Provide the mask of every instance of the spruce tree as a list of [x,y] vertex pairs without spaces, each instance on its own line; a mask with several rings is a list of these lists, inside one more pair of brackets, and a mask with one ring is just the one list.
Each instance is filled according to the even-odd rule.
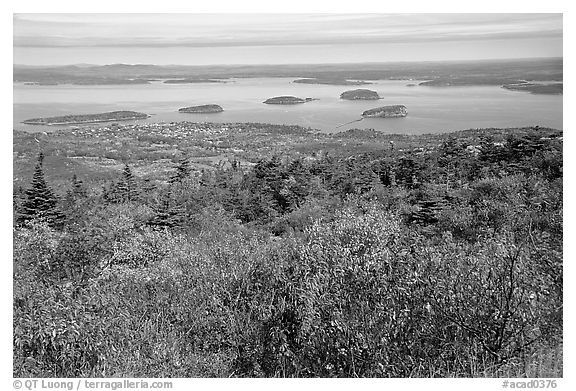
[[18,218],[18,223],[25,224],[33,219],[44,219],[52,226],[56,226],[61,223],[63,215],[58,209],[57,204],[57,198],[47,184],[44,177],[43,168],[43,163],[44,155],[40,152],[33,176],[30,188],[26,190],[25,195],[26,197],[21,206]]
[[128,164],[125,164],[122,174],[122,178],[118,183],[116,189],[119,197],[121,201],[125,202],[134,201],[138,199],[139,195],[135,179]]
[[182,181],[190,176],[191,170],[189,162],[189,159],[185,157],[180,160],[175,172],[171,178],[169,179],[169,183],[173,183],[182,182]]
[[116,182],[111,184],[109,188],[103,187],[103,197],[105,201],[113,203],[121,203],[125,202],[136,201],[140,199],[140,193],[135,179],[127,163],[125,165],[121,178]]
[[153,206],[154,212],[154,216],[149,220],[148,225],[158,227],[168,227],[170,228],[183,225],[186,219],[186,214],[185,207],[174,198],[172,193],[167,193],[161,195],[155,206]]
[[83,184],[83,182],[77,178],[76,174],[74,174],[71,181],[71,187],[67,191],[63,201],[63,210],[67,211],[71,210],[76,204],[79,199],[87,197],[87,191]]
[[72,178],[72,186],[71,191],[74,196],[78,198],[83,198],[87,197],[87,191],[82,181],[83,180],[78,179],[75,173]]
[[442,209],[441,203],[436,199],[429,199],[425,200],[421,200],[417,202],[418,210],[411,213],[411,221],[419,224],[424,225],[434,224],[438,222],[438,214]]

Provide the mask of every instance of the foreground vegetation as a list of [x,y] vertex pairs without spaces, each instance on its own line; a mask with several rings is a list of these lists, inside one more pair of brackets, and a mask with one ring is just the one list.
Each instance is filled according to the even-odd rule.
[[27,186],[14,195],[14,377],[122,376],[138,377],[249,376],[325,377],[562,376],[562,133],[552,129],[468,131],[449,135],[410,137],[381,135],[376,132],[354,131],[326,137],[296,129],[282,142],[283,154],[260,145],[258,136],[276,141],[286,135],[278,130],[251,136],[255,150],[238,152],[245,159],[259,157],[248,165],[231,158],[228,164],[202,170],[190,162],[191,154],[182,152],[170,172],[153,180],[133,173],[134,167],[147,159],[135,140],[130,157],[112,178],[75,176],[60,192],[54,193],[47,160],[63,159],[68,150],[87,146],[73,143],[69,135],[55,136],[43,145],[53,156],[40,155],[33,174],[27,174]]

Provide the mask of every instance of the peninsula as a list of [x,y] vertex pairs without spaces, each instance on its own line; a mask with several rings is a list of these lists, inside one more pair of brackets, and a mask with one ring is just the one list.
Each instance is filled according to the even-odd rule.
[[217,113],[222,112],[224,111],[222,107],[218,105],[214,104],[208,104],[204,105],[201,105],[182,108],[181,107],[178,111],[182,113]]
[[115,111],[96,114],[86,114],[70,115],[29,119],[24,121],[21,123],[32,125],[60,125],[81,124],[129,120],[144,119],[151,117],[148,114],[131,111]]
[[292,96],[279,96],[277,97],[269,98],[262,103],[269,104],[288,105],[295,104],[299,104],[309,102],[314,100],[316,99],[310,98],[305,98],[305,99]]
[[351,100],[377,100],[381,98],[376,91],[365,89],[354,89],[356,90],[351,90],[343,92],[340,96],[340,99]]
[[563,83],[534,83],[524,82],[526,83],[506,84],[501,87],[503,88],[515,91],[522,91],[529,92],[533,94],[563,94]]
[[364,111],[362,114],[362,118],[384,118],[407,117],[407,108],[403,105],[392,105],[388,106],[385,106]]

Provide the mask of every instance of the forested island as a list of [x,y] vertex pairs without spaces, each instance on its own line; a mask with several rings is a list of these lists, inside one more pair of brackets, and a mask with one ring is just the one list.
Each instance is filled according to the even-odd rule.
[[367,110],[362,113],[362,118],[375,118],[377,117],[382,118],[407,117],[407,108],[403,105],[391,105]]
[[311,98],[302,98],[291,96],[280,96],[276,97],[270,98],[264,101],[263,103],[268,104],[289,105],[296,104],[300,104],[312,101],[315,99]]
[[222,112],[224,111],[222,107],[218,105],[214,104],[208,104],[204,105],[201,105],[182,108],[181,108],[177,111],[184,113],[217,113]]
[[88,114],[68,115],[51,117],[30,119],[23,121],[24,124],[35,125],[63,125],[78,124],[103,122],[120,121],[140,119],[145,119],[151,117],[148,114],[131,111],[115,111],[96,114]]
[[381,98],[376,91],[365,89],[354,89],[356,90],[351,90],[343,92],[340,96],[340,99],[349,100],[377,100]]

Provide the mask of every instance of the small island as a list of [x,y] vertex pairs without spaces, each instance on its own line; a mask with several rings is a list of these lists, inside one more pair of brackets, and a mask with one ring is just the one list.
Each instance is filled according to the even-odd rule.
[[354,89],[356,90],[351,90],[343,92],[340,96],[340,99],[351,100],[377,100],[381,98],[376,91],[365,89]]
[[407,117],[407,108],[403,105],[392,105],[388,106],[385,106],[364,111],[362,114],[362,118],[384,118]]
[[21,123],[32,125],[63,125],[80,124],[131,120],[144,119],[151,117],[148,114],[131,111],[115,111],[96,114],[86,114],[70,115],[29,119],[24,121]]
[[205,105],[201,105],[182,108],[181,107],[178,111],[182,113],[203,113],[201,114],[210,113],[217,113],[222,112],[224,111],[222,107],[218,105],[214,104],[207,104]]
[[279,96],[277,97],[269,98],[262,103],[269,104],[287,105],[296,104],[300,104],[308,102],[315,100],[316,99],[310,98],[305,98],[305,99],[292,96]]

